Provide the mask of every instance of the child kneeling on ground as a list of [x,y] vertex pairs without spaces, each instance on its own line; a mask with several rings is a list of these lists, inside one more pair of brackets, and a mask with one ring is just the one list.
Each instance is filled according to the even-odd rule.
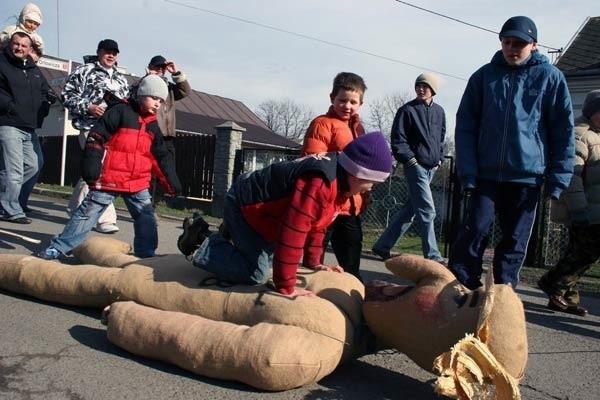
[[273,279],[276,290],[281,294],[293,296],[316,296],[310,290],[295,288],[297,268],[304,252],[303,266],[311,269],[344,272],[340,265],[323,265],[320,260],[324,250],[322,244],[327,227],[332,223],[350,196],[371,190],[374,183],[386,181],[392,167],[391,151],[383,133],[375,132],[360,136],[348,144],[340,154],[334,152],[313,154],[293,161],[275,163],[263,169],[241,175],[227,192],[224,209],[224,228],[210,236],[206,222],[199,216],[190,221],[184,222],[184,232],[178,240],[178,248],[186,257],[193,253],[193,264],[231,282],[254,285],[268,282],[271,264],[273,267]]

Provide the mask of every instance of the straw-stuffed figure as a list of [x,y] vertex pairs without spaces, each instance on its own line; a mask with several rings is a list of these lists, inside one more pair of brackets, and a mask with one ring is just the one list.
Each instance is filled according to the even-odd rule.
[[467,290],[440,264],[415,256],[400,256],[387,261],[386,265],[394,274],[412,281],[416,286],[402,286],[373,281],[365,286],[350,274],[299,269],[297,285],[313,291],[318,297],[289,297],[277,293],[268,285],[250,286],[230,284],[194,266],[180,254],[141,259],[129,255],[130,245],[114,239],[93,236],[72,252],[83,265],[67,265],[30,256],[9,254],[0,255],[0,288],[58,303],[106,309],[107,336],[112,343],[136,354],[172,363],[197,374],[214,378],[239,381],[264,390],[285,390],[313,383],[330,374],[340,363],[366,354],[367,344],[358,341],[375,334],[377,349],[395,348],[404,353],[427,371],[439,371],[438,389],[442,394],[457,398],[507,398],[519,398],[518,381],[523,376],[527,354],[527,342],[522,304],[512,289],[505,285],[488,284],[476,291]]

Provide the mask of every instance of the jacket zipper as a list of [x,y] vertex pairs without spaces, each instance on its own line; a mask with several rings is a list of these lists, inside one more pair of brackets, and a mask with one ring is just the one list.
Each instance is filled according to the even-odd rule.
[[499,174],[498,178],[501,183],[503,180],[503,174],[504,164],[506,156],[506,152],[508,133],[508,123],[510,118],[510,114],[511,104],[510,99],[512,99],[512,95],[514,87],[515,74],[515,70],[511,71],[510,82],[509,90],[506,103],[506,109],[505,114],[501,148],[499,168]]

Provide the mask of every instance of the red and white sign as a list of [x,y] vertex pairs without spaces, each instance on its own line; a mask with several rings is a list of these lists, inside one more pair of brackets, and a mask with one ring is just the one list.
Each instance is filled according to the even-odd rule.
[[68,72],[69,70],[69,61],[61,60],[45,57],[41,57],[38,61],[37,63],[38,67],[42,67],[61,71]]

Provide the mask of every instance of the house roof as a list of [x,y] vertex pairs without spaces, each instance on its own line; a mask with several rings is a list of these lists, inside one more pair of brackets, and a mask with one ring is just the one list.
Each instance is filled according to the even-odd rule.
[[[244,148],[277,149],[300,149],[300,144],[275,133],[243,103],[240,101],[193,90],[192,94],[176,103],[177,123],[177,131],[207,134],[215,134],[215,127],[228,121],[232,121],[246,129],[242,136],[242,143]],[[45,55],[40,61],[38,65],[49,84],[56,93],[60,94],[66,82],[68,74],[69,61]],[[136,83],[141,78],[126,74],[126,78],[130,84]],[[73,62],[72,69],[76,68],[81,63]]]
[[571,40],[567,47],[555,64],[562,72],[574,72],[588,70],[592,70],[600,68],[600,16],[596,17],[589,17],[584,23],[580,29]]

